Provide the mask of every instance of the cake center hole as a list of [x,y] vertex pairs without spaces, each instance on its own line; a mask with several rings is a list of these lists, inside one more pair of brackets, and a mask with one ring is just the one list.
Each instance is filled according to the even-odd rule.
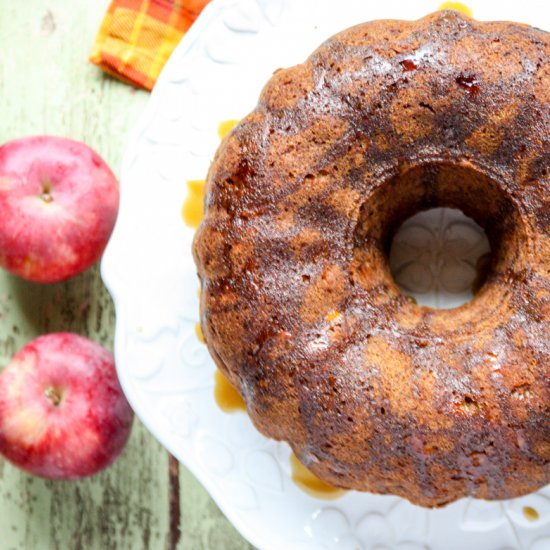
[[412,297],[418,304],[438,309],[449,309],[457,307],[469,301],[482,287],[488,275],[491,257],[491,250],[488,238],[484,230],[472,219],[468,217],[460,210],[452,208],[434,208],[416,214],[405,221],[396,232],[391,244],[389,259],[392,276],[404,294]]

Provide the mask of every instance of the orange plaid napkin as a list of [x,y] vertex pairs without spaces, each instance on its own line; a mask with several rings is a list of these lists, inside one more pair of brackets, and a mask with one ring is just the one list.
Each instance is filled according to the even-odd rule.
[[90,57],[90,61],[121,80],[148,90],[152,89],[160,72],[171,53],[209,0],[112,0],[100,28]]

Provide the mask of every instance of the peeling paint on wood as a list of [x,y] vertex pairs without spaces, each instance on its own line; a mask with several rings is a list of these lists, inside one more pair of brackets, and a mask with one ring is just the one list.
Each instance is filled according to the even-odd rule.
[[181,534],[181,517],[180,494],[179,471],[179,463],[173,456],[169,456],[169,486],[170,494],[169,507],[170,523],[169,532],[169,550],[173,550],[177,549]]
[[[27,475],[0,459],[0,549],[5,550],[139,549],[242,550],[251,548],[236,532],[193,476],[157,443],[140,422],[135,422],[129,444],[120,458],[111,468],[91,478],[75,482],[51,482]],[[86,61],[108,1],[29,0],[25,2],[2,2],[0,21],[0,143],[26,135],[49,134],[68,136],[85,142],[98,151],[117,174],[130,127],[143,108],[148,96],[105,75]],[[112,348],[115,317],[112,301],[102,283],[98,266],[67,282],[50,285],[38,285],[20,280],[0,270],[0,370],[5,367],[15,352],[35,336],[54,331],[74,331]]]

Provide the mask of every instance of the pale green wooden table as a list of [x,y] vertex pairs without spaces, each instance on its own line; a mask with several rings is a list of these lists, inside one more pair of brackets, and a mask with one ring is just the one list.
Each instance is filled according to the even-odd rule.
[[[85,549],[247,549],[251,548],[233,528],[194,477],[162,448],[137,420],[128,445],[114,466],[94,477],[79,482],[48,482],[22,473],[0,458],[0,550]],[[0,143],[22,136],[36,134],[57,134],[84,141],[97,150],[118,174],[129,130],[146,103],[149,94],[134,89],[102,74],[100,70],[87,63],[88,54],[107,4],[106,0],[0,0]],[[42,286],[24,282],[0,270],[0,370],[5,367],[14,353],[33,337],[49,332],[66,330],[85,335],[112,349],[115,318],[113,304],[102,283],[97,267],[66,283]]]

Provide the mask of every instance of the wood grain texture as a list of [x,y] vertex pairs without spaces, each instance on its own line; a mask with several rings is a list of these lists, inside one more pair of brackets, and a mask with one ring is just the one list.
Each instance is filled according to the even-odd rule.
[[[193,476],[169,456],[137,420],[127,447],[121,457],[111,468],[91,478],[76,482],[51,482],[29,476],[0,459],[0,550],[34,549],[219,549],[239,550],[251,548],[236,532]],[[0,2],[0,143],[26,135],[52,133],[88,142],[118,172],[129,129],[147,101],[148,95],[106,76],[97,68],[87,63],[87,58],[102,16],[108,4],[107,0],[28,0],[24,2]],[[112,301],[102,283],[97,266],[68,282],[44,286],[25,282],[0,270],[0,370],[5,367],[15,352],[33,337],[49,332],[67,330],[87,336],[112,349],[115,317]]]

